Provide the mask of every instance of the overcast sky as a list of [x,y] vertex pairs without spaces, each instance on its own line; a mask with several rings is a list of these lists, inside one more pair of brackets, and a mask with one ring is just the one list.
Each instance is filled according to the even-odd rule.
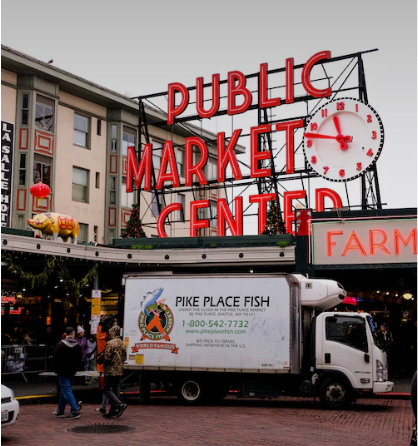
[[[383,202],[388,204],[385,208],[415,207],[417,194],[416,180],[417,168],[417,51],[416,0],[407,0],[402,2],[366,0],[335,1],[321,0],[280,1],[192,0],[160,1],[78,1],[65,2],[45,0],[40,3],[27,0],[2,0],[2,44],[46,62],[53,58],[53,65],[121,93],[135,96],[167,90],[168,83],[176,81],[191,87],[200,75],[208,82],[212,74],[219,73],[224,80],[229,70],[240,70],[246,74],[258,72],[260,63],[268,62],[270,69],[283,67],[286,58],[293,57],[296,64],[305,63],[310,56],[322,50],[330,50],[332,57],[376,48],[380,51],[364,56],[369,102],[382,118],[385,131],[385,145],[377,165]],[[359,204],[360,196],[351,198]],[[244,131],[257,122],[252,121]],[[333,188],[333,182],[324,185]]]

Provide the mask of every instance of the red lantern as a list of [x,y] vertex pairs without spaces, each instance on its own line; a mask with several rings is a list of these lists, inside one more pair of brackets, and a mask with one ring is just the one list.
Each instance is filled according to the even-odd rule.
[[31,186],[29,190],[32,195],[37,198],[37,206],[39,206],[39,200],[49,195],[51,191],[50,187],[42,182],[39,182]]

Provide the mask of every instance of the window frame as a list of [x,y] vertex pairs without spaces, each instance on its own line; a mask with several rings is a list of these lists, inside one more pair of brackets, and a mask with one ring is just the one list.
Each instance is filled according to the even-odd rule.
[[[35,114],[35,128],[45,131],[53,133],[54,131],[55,107],[55,101],[52,99],[42,95],[36,93]],[[45,107],[50,107],[52,112],[51,117],[51,124],[49,128],[46,126],[45,119],[46,114],[45,113]],[[43,107],[43,111],[42,118],[43,123],[37,120],[40,119],[37,117],[38,113],[38,106]]]
[[[351,316],[336,315],[334,316],[327,316],[325,320],[325,337],[327,341],[331,342],[335,342],[365,353],[368,353],[368,342],[367,335],[366,322],[363,318],[350,315]],[[330,323],[332,319],[346,319],[348,324],[350,322],[349,319],[353,320],[353,319],[359,322],[357,325],[362,325],[364,330],[364,344],[362,348],[354,343],[347,342],[343,342],[340,340],[334,339],[329,335],[328,328],[328,323]],[[348,330],[346,336],[348,339]],[[341,339],[345,339],[341,336],[340,337]]]
[[[90,143],[91,123],[91,118],[88,116],[80,114],[81,113],[74,112],[73,137],[73,145],[74,145],[81,148],[90,149]],[[77,128],[76,127],[76,117],[86,119],[87,123],[87,131],[81,130]],[[75,142],[75,138],[76,132],[82,133],[86,135],[85,136],[86,140],[85,145],[80,144],[77,142]]]
[[[89,203],[89,199],[90,187],[89,188],[90,180],[90,170],[86,169],[76,166],[72,166],[72,201],[83,203]],[[74,183],[74,169],[77,169],[86,172],[87,176],[87,178],[86,185],[78,184],[79,183]],[[85,191],[85,200],[82,200],[74,199],[74,185],[78,186],[82,186],[86,188]]]
[[79,236],[77,240],[78,242],[87,243],[88,243],[89,233],[89,224],[83,223],[79,223],[79,234],[80,235],[82,231],[81,232],[82,227],[85,231],[86,240],[81,240]]

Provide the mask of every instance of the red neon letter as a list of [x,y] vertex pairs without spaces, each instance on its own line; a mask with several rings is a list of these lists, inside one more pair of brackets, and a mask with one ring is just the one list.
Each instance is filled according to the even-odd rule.
[[287,104],[295,102],[294,101],[294,95],[293,74],[293,68],[294,62],[293,58],[289,58],[287,59],[286,60],[286,102]]
[[227,203],[225,199],[218,199],[217,204],[217,210],[218,236],[225,236],[225,221],[226,221],[231,232],[232,236],[243,235],[243,220],[242,207],[243,197],[239,196],[234,199],[235,205],[235,222],[231,214]]
[[133,188],[132,183],[132,177],[134,174],[135,184],[139,191],[142,180],[142,178],[145,174],[145,181],[144,190],[149,191],[151,187],[151,144],[146,144],[142,153],[141,159],[139,165],[137,163],[134,146],[128,146],[127,163],[126,192],[132,192]]
[[[349,237],[342,254],[342,256],[346,256],[349,249],[359,249],[362,256],[367,256],[366,250],[365,249],[355,231],[353,230]],[[350,244],[353,240],[354,244]]]
[[[239,114],[245,112],[252,103],[252,95],[250,91],[245,87],[246,81],[244,74],[238,71],[228,72],[228,112],[227,110],[228,115]],[[237,106],[235,103],[235,99],[237,95],[241,95],[244,97],[244,101],[242,105]],[[238,81],[237,85],[234,84]]]
[[[207,183],[206,179],[202,171],[207,161],[208,155],[208,150],[206,145],[203,140],[197,137],[189,137],[185,139],[185,185],[188,186],[192,185],[192,175],[195,174],[200,184],[202,185]],[[199,160],[196,165],[192,165],[193,161],[193,146],[200,148],[201,156]]]
[[267,194],[263,194],[253,195],[249,196],[249,202],[252,203],[259,202],[258,223],[258,234],[261,235],[265,229],[266,219],[266,207],[267,203],[275,198],[275,193],[271,193]]
[[331,237],[334,235],[342,235],[343,233],[343,231],[327,231],[326,241],[327,245],[327,256],[332,256],[332,246],[336,246],[336,242],[334,241],[332,241]]
[[286,232],[290,234],[294,234],[296,232],[292,228],[292,223],[295,219],[295,214],[292,210],[292,200],[297,199],[301,199],[306,198],[306,193],[303,189],[298,191],[284,192],[284,220],[286,228]]
[[276,124],[276,130],[279,131],[286,130],[286,173],[288,174],[294,172],[294,134],[293,132],[295,128],[299,128],[304,127],[304,123],[303,119],[299,119],[301,120],[289,121]]
[[406,240],[403,237],[398,229],[394,229],[395,255],[399,255],[400,253],[399,241],[401,241],[406,247],[411,239],[413,240],[413,244],[412,248],[413,250],[413,254],[417,254],[417,229],[413,228],[409,234]]
[[190,237],[196,237],[197,229],[201,228],[205,228],[209,226],[209,220],[205,219],[201,220],[198,220],[197,215],[197,210],[200,208],[205,208],[209,207],[209,200],[200,200],[198,201],[194,201],[190,202]]
[[334,209],[335,208],[341,208],[342,206],[342,201],[339,195],[339,194],[332,190],[327,188],[318,188],[320,189],[316,189],[315,194],[315,204],[315,208],[317,212],[323,212],[325,208],[324,209],[324,205],[325,197],[329,197],[332,201]]
[[271,172],[270,168],[258,169],[258,161],[271,158],[271,154],[269,150],[261,152],[258,151],[258,135],[263,133],[270,132],[271,128],[270,124],[266,124],[255,127],[251,127],[251,170],[250,174],[251,178],[269,176]]
[[218,133],[217,138],[217,146],[218,156],[217,163],[218,177],[217,181],[222,183],[225,179],[225,171],[228,161],[231,165],[233,175],[235,180],[239,180],[242,179],[242,175],[233,150],[242,131],[241,129],[236,129],[233,133],[229,141],[225,150],[224,151],[225,143],[225,133],[223,132]]
[[158,218],[157,222],[157,226],[158,236],[163,238],[167,237],[167,235],[164,229],[164,225],[165,219],[168,215],[169,214],[174,211],[180,211],[181,209],[181,203],[172,203],[164,208],[161,212]]
[[[164,145],[160,168],[157,182],[156,189],[161,189],[164,182],[168,181],[172,182],[173,187],[177,187],[180,185],[178,176],[177,171],[175,158],[173,149],[171,141],[165,141]],[[170,166],[170,172],[166,174],[167,162]]]
[[201,77],[197,78],[196,83],[196,107],[198,115],[203,118],[209,118],[215,114],[218,111],[220,99],[219,98],[220,94],[219,85],[220,74],[214,74],[212,77],[212,107],[207,111],[204,110],[204,99],[203,78]]
[[[189,93],[187,89],[183,84],[179,83],[172,83],[168,85],[168,103],[167,120],[167,124],[174,124],[174,117],[182,113],[186,108],[188,104],[189,98]],[[175,105],[175,93],[176,91],[181,93],[182,97],[181,103],[177,108]]]
[[259,81],[259,91],[258,89],[259,98],[258,100],[260,108],[264,108],[276,106],[280,105],[280,98],[268,98],[268,81],[267,77],[268,73],[268,63],[260,64]]
[[[383,245],[388,241],[388,236],[386,232],[382,230],[378,229],[374,230],[370,230],[369,232],[370,248],[370,253],[371,255],[375,255],[375,247],[380,249],[386,254],[390,255],[390,254],[389,250]],[[374,234],[376,233],[381,234],[382,238],[381,242],[377,243],[374,240]]]
[[330,59],[331,55],[330,51],[323,51],[318,53],[317,53],[310,58],[306,63],[303,68],[302,73],[302,83],[305,89],[308,94],[314,97],[322,98],[323,97],[327,97],[331,95],[331,88],[329,87],[323,90],[317,89],[311,84],[310,79],[310,73],[313,66],[318,62],[323,59]]

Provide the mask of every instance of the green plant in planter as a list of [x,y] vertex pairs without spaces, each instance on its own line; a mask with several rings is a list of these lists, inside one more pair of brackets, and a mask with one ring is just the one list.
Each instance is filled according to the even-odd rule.
[[144,250],[152,250],[153,248],[153,246],[151,245],[133,245],[132,244],[131,249]]
[[281,248],[286,248],[288,246],[288,242],[284,241],[280,241],[276,243],[278,244],[277,245]]
[[215,244],[211,244],[210,246],[211,248],[215,248],[218,246]]

